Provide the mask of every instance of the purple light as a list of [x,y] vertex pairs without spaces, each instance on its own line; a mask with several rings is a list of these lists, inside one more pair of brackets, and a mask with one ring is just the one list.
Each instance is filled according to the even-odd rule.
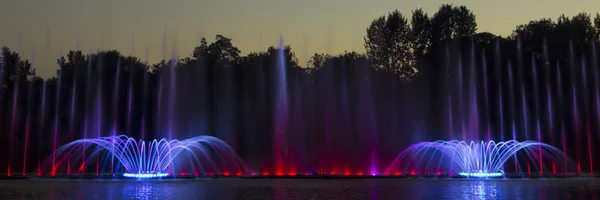
[[147,172],[138,172],[137,174],[135,173],[124,173],[123,175],[124,177],[133,178],[160,178],[169,176],[169,174],[167,173],[163,173],[157,172],[159,173]]
[[499,177],[503,177],[504,175],[505,174],[501,171],[497,172],[488,172],[480,171],[476,171],[474,172],[459,172],[458,174],[461,176],[471,177],[480,178],[486,178]]
[[[242,161],[228,144],[217,138],[210,136],[198,136],[183,140],[169,140],[165,139],[148,141],[136,140],[124,135],[104,137],[92,139],[80,139],[67,144],[59,148],[53,155],[58,160],[69,160],[75,158],[79,158],[91,152],[91,155],[107,154],[115,159],[115,164],[117,163],[124,168],[124,171],[134,173],[126,173],[122,176],[128,177],[141,178],[153,178],[168,176],[168,167],[172,165],[177,157],[182,159],[192,167],[194,171],[205,173],[213,172],[225,174],[232,170],[239,174],[252,172]],[[192,157],[179,156],[185,152]],[[59,167],[53,165],[53,170]],[[119,173],[111,171],[111,174]]]
[[454,170],[451,166],[457,166],[459,170],[459,175],[470,177],[493,177],[504,176],[502,170],[506,162],[510,159],[520,157],[533,163],[542,158],[538,152],[543,152],[545,159],[549,159],[553,162],[557,161],[568,160],[562,151],[550,145],[535,141],[526,141],[520,142],[513,140],[503,142],[485,141],[477,142],[472,141],[470,142],[453,140],[451,141],[441,141],[423,142],[414,144],[402,151],[386,169],[386,174],[399,171],[432,170],[437,171],[441,168],[450,171]]

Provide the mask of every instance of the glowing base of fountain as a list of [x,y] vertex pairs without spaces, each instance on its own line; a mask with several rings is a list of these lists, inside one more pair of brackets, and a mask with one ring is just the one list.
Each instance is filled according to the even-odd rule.
[[502,171],[498,172],[489,172],[479,171],[476,171],[472,172],[459,172],[458,175],[466,177],[483,178],[495,178],[504,177],[504,173]]
[[169,176],[169,174],[167,173],[163,173],[157,172],[159,173],[145,172],[139,172],[137,173],[124,173],[123,176],[129,178],[139,178],[137,179],[146,178],[160,178]]

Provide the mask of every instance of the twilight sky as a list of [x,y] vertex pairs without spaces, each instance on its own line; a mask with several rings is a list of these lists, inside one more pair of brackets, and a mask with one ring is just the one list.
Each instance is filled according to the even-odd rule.
[[346,50],[364,52],[363,39],[366,28],[373,19],[396,9],[410,17],[411,10],[421,7],[431,16],[444,3],[451,3],[457,5],[464,5],[473,10],[477,18],[479,32],[486,31],[505,36],[511,33],[515,26],[545,17],[556,19],[562,13],[572,16],[582,11],[595,14],[600,11],[600,0],[414,0],[154,0],[2,0],[0,7],[0,46],[8,46],[30,60],[35,51],[35,65],[38,74],[44,77],[55,76],[57,67],[56,60],[60,56],[61,45],[64,51],[79,49],[85,51],[103,49],[116,49],[127,55],[134,55],[144,60],[147,48],[150,63],[154,63],[163,58],[163,35],[166,27],[168,53],[174,48],[178,56],[189,56],[201,37],[205,36],[210,44],[216,34],[222,34],[233,39],[234,45],[238,46],[244,55],[250,52],[265,50],[269,46],[276,45],[279,40],[279,34],[283,35],[285,43],[291,45],[302,66],[314,52],[326,53],[340,53]]

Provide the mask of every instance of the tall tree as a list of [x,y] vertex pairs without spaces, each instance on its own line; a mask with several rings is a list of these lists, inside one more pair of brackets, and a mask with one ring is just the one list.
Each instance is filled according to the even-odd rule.
[[425,54],[427,54],[431,45],[431,22],[427,14],[420,8],[413,11],[412,12],[411,24],[413,47],[415,55],[417,60],[422,59]]
[[208,51],[208,45],[206,39],[207,38],[202,37],[200,44],[200,46],[194,48],[192,56],[193,57],[199,60],[206,58],[207,54],[208,54],[207,49]]
[[[594,25],[596,29],[596,31],[600,33],[600,13],[596,13],[595,17],[594,18]],[[598,40],[600,40],[600,34],[598,39],[597,37]]]
[[12,51],[6,47],[1,48],[0,60],[2,68],[2,72],[0,80],[2,81],[2,88],[11,87],[16,81],[23,82],[29,80],[35,76],[35,72],[28,60],[23,60],[20,55],[16,52]]
[[562,25],[564,25],[564,29],[569,31],[569,36],[577,42],[584,42],[586,43],[594,41],[597,37],[597,32],[593,24],[590,14],[583,12],[574,16],[571,20],[567,20],[568,23],[563,24],[559,22],[557,28],[563,28]]
[[477,25],[475,15],[465,6],[461,6],[457,7],[450,4],[446,4],[441,6],[437,12],[433,16],[431,20],[432,40],[433,48],[437,49],[441,48],[444,44],[444,42],[449,40],[453,38],[462,37],[466,37],[471,36],[475,33],[477,29]]
[[240,57],[240,50],[231,43],[231,39],[219,34],[216,37],[215,41],[209,45],[207,49],[207,53],[214,59],[215,64],[225,66],[232,66],[237,62]]
[[367,53],[367,55],[375,67],[384,69],[396,73],[403,79],[407,80],[417,72],[415,65],[415,60],[412,47],[412,35],[410,26],[407,19],[397,10],[388,14],[387,18],[383,16],[374,20],[367,30],[367,34],[365,38],[365,46]]
[[324,67],[326,61],[331,58],[331,56],[326,54],[320,53],[315,53],[308,61],[307,63],[308,67],[308,69],[307,69],[310,74],[313,74]]

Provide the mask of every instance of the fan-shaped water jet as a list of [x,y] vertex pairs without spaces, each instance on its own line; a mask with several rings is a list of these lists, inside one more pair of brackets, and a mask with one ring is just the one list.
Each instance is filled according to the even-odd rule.
[[[517,159],[515,163],[521,163],[523,162],[536,164],[541,159],[551,163],[562,163],[566,161],[570,162],[561,150],[548,144],[535,141],[527,141],[519,142],[515,140],[511,140],[504,142],[486,141],[476,142],[472,141],[470,142],[454,140],[448,141],[439,140],[431,142],[421,142],[413,144],[401,152],[386,169],[386,174],[396,174],[408,171],[413,175],[415,170],[434,171],[439,174],[444,170],[454,175],[454,169],[450,169],[450,166],[458,166],[458,176],[473,177],[503,177],[504,173],[503,166],[510,159]],[[554,173],[556,173],[556,169],[553,169]],[[541,164],[536,167],[542,167]]]
[[[231,147],[220,139],[210,136],[198,136],[182,140],[170,140],[164,139],[148,141],[139,140],[123,135],[89,139],[80,139],[67,144],[59,148],[52,156],[56,158],[56,163],[51,166],[51,171],[56,172],[59,168],[64,167],[63,163],[80,159],[85,155],[86,161],[76,170],[69,170],[83,173],[87,162],[98,163],[93,161],[109,162],[113,156],[116,161],[113,174],[111,167],[105,171],[111,171],[111,175],[117,175],[117,165],[122,167],[121,171],[124,177],[141,178],[157,178],[169,176],[171,174],[168,170],[172,163],[177,160],[189,164],[181,167],[189,166],[191,170],[195,171],[194,174],[223,174],[227,175],[231,171],[238,175],[249,174],[253,172],[248,168]],[[183,156],[183,152],[187,152],[189,156]],[[178,160],[182,158],[190,158],[187,160]]]

